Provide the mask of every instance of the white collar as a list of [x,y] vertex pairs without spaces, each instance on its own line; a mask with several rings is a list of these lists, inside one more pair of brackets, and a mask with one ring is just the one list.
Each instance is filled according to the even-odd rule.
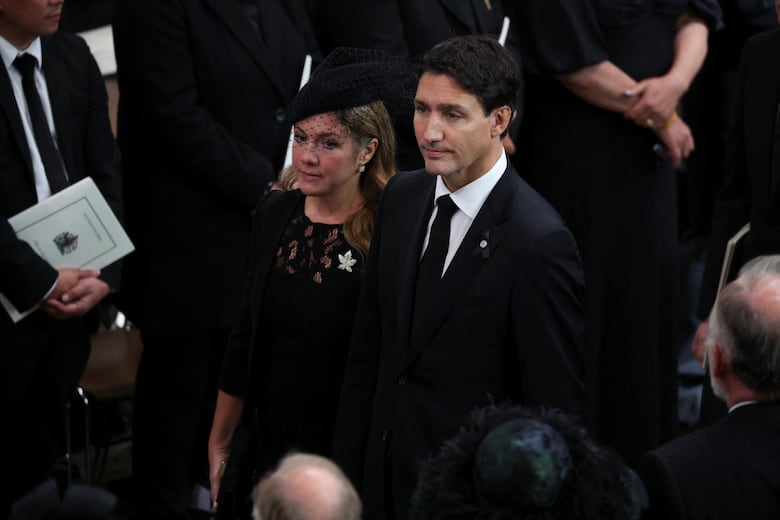
[[464,186],[453,192],[448,189],[443,180],[441,175],[437,176],[434,201],[443,195],[450,195],[459,210],[466,214],[470,219],[474,219],[490,193],[498,182],[505,171],[508,163],[505,152],[502,149],[502,153],[494,165],[483,175],[472,181]]
[[757,403],[759,401],[753,400],[748,400],[737,403],[730,408],[729,408],[728,412],[730,413],[739,408]]
[[37,60],[40,68],[42,65],[42,51],[40,37],[36,38],[26,49],[20,50],[0,35],[0,55],[7,70],[11,68],[14,60],[20,55],[25,53],[34,56]]

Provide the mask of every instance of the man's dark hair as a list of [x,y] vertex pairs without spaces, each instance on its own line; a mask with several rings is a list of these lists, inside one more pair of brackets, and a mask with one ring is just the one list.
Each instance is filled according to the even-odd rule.
[[[492,406],[473,411],[470,420],[452,440],[446,443],[439,454],[421,466],[418,484],[411,505],[411,520],[637,520],[647,503],[647,494],[641,481],[612,450],[596,445],[574,418],[557,410],[536,410]],[[498,443],[504,445],[501,457],[479,457],[486,443],[495,445],[487,449],[495,451],[498,444],[491,437],[509,425],[510,444],[499,439]],[[499,484],[495,475],[511,475],[512,479]],[[532,453],[512,453],[519,444]],[[489,487],[483,485],[485,473],[492,473]],[[524,464],[531,459],[542,464]],[[480,467],[487,460],[492,467]],[[558,433],[550,437],[550,430]]]
[[493,37],[485,35],[466,35],[452,38],[438,44],[419,59],[420,73],[444,74],[457,81],[462,88],[476,96],[482,104],[486,116],[500,106],[508,105],[514,114],[518,109],[522,80],[520,70],[511,53],[506,49]]

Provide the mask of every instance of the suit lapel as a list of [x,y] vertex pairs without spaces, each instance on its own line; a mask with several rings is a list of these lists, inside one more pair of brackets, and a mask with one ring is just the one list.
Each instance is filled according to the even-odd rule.
[[[271,52],[262,40],[246,16],[241,7],[235,0],[204,0],[228,29],[245,48],[260,68],[264,70],[267,76],[282,99],[286,99],[284,95],[284,90],[279,82],[278,73],[271,58]],[[262,24],[264,28],[268,24]],[[262,0],[266,2],[270,0]]]
[[[420,198],[409,203],[403,228],[400,236],[402,241],[406,238],[410,239],[410,247],[405,248],[405,254],[401,257],[398,275],[398,280],[408,280],[409,283],[398,284],[399,290],[398,300],[401,308],[398,314],[398,337],[407,342],[410,337],[413,320],[417,273],[421,250],[429,219],[432,212],[435,187],[435,176],[426,173],[425,174],[430,180],[425,188],[420,190]],[[402,352],[408,351],[405,343]]]
[[24,159],[30,179],[32,182],[33,190],[35,185],[30,152],[16,101],[7,71],[4,66],[0,66],[0,106],[5,113],[11,132]]
[[424,313],[419,319],[419,324],[411,341],[404,368],[414,363],[424,348],[430,344],[430,340],[459,301],[464,291],[484,265],[499,247],[505,236],[501,225],[511,215],[513,198],[517,185],[514,171],[507,169],[486,200],[468,231],[445,273],[429,307],[415,311]]
[[45,76],[57,137],[58,147],[70,179],[74,180],[73,175],[75,174],[74,167],[70,127],[71,121],[71,110],[69,92],[67,87],[69,83],[68,78],[69,73],[66,69],[64,60],[55,43],[48,38],[41,37],[43,61],[43,71]]

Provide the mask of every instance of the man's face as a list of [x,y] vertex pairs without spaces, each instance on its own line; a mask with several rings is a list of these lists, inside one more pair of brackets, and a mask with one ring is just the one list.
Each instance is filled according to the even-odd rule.
[[0,0],[0,34],[19,49],[25,49],[36,37],[51,34],[57,31],[60,19],[60,14],[64,0]]
[[454,191],[483,175],[498,160],[501,148],[499,136],[508,123],[506,114],[511,112],[507,106],[495,110],[486,116],[478,98],[465,90],[451,77],[444,74],[424,73],[419,80],[415,101],[414,129],[417,141],[425,162],[425,167],[431,174],[441,175],[449,190]]

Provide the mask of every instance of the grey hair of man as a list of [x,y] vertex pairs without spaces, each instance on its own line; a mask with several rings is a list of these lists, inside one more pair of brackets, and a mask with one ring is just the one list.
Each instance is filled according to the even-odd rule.
[[780,399],[780,255],[759,256],[745,264],[740,271],[738,278],[723,289],[716,300],[709,319],[709,334],[706,345],[708,356],[713,344],[717,342],[729,359],[730,369],[736,378],[753,391],[767,399]]
[[293,453],[283,458],[276,470],[266,475],[253,490],[252,496],[254,501],[253,514],[254,520],[360,520],[362,512],[361,502],[354,488],[339,467],[326,458],[316,455]]

